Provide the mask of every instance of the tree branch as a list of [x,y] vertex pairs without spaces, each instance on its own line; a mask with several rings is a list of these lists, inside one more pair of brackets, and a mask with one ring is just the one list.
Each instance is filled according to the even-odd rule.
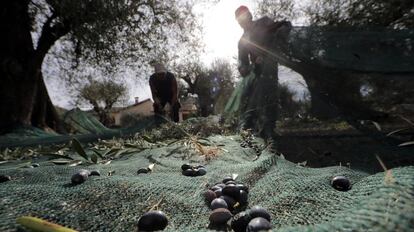
[[54,12],[52,14],[43,25],[41,35],[38,42],[37,47],[34,54],[35,58],[35,62],[39,62],[37,64],[39,67],[42,63],[45,56],[49,50],[58,39],[67,34],[70,30],[70,29],[68,25],[61,22],[57,22],[52,26],[53,21],[59,16]]

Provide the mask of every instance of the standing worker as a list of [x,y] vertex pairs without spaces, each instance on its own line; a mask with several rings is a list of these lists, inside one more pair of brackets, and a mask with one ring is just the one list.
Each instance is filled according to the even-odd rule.
[[149,82],[154,102],[153,104],[155,116],[160,115],[164,115],[164,108],[168,102],[171,110],[170,115],[171,119],[175,122],[179,122],[179,114],[180,104],[178,100],[178,92],[177,83],[174,75],[170,71],[169,73],[162,63],[153,63],[152,65],[154,68],[154,73],[150,77]]
[[244,32],[238,44],[238,56],[239,64],[238,69],[241,76],[245,77],[254,73],[254,79],[243,95],[243,105],[241,111],[241,125],[242,129],[251,129],[267,141],[273,142],[275,125],[278,114],[279,101],[278,90],[278,63],[272,56],[272,47],[275,40],[275,32],[284,26],[291,27],[290,22],[275,22],[268,17],[264,17],[257,20],[252,20],[252,14],[246,6],[239,6],[235,12],[236,19]]

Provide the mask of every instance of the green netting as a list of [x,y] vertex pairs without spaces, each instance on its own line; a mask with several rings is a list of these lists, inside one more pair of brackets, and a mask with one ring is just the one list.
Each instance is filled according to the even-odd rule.
[[[223,145],[221,154],[207,163],[208,173],[201,177],[186,177],[181,174],[180,167],[183,162],[204,163],[200,155],[189,156],[188,148],[177,143],[156,148],[148,149],[107,165],[97,165],[72,167],[64,166],[56,166],[49,162],[41,162],[39,168],[16,168],[16,164],[5,164],[0,167],[0,174],[11,175],[14,180],[0,184],[0,231],[16,231],[16,217],[27,215],[32,215],[82,231],[134,231],[135,223],[142,214],[158,203],[158,209],[163,211],[169,216],[169,224],[166,231],[207,231],[209,210],[202,196],[207,184],[214,184],[230,173],[239,173],[238,180],[250,186],[249,206],[260,205],[268,209],[273,219],[274,231],[414,231],[414,167],[395,168],[387,175],[379,173],[373,175],[343,167],[333,167],[314,169],[299,166],[265,150],[258,159],[254,160],[256,155],[253,150],[240,147],[240,136],[217,136],[209,138],[212,142]],[[103,175],[99,177],[90,177],[85,183],[75,186],[69,186],[71,174],[83,168],[100,170]],[[353,183],[352,189],[346,192],[337,191],[330,186],[330,178],[336,175],[346,175]],[[136,175],[136,170],[155,162],[154,171],[150,174]],[[110,171],[115,171],[112,176],[105,176]]]
[[245,96],[246,92],[247,91],[254,80],[255,76],[253,72],[251,72],[248,76],[244,77],[237,85],[229,99],[225,107],[224,112],[226,115],[239,114],[243,103],[243,97]]
[[77,109],[66,112],[63,120],[65,124],[73,133],[67,134],[59,134],[50,132],[46,132],[40,129],[32,127],[24,127],[16,129],[10,133],[0,135],[0,148],[6,148],[30,146],[64,143],[69,141],[75,138],[83,142],[91,142],[100,139],[107,139],[115,137],[129,136],[141,131],[151,128],[159,124],[153,117],[145,118],[139,121],[133,126],[128,128],[114,129],[107,128],[102,124],[93,116],[88,113]]
[[106,127],[98,120],[94,117],[85,112],[78,109],[74,109],[69,111],[64,115],[64,122],[73,130],[77,133],[84,134],[90,133],[99,134],[107,133],[113,131]]

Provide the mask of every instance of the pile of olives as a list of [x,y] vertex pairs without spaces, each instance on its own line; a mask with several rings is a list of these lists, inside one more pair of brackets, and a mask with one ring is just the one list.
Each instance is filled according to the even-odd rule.
[[204,196],[206,201],[209,205],[210,209],[214,210],[211,213],[209,219],[212,225],[220,225],[224,224],[232,217],[232,213],[238,210],[246,207],[248,203],[248,187],[240,183],[238,183],[231,177],[225,177],[221,183],[218,183],[211,187],[205,192]]
[[76,185],[85,182],[88,178],[90,176],[100,176],[100,172],[97,170],[91,171],[84,169],[79,170],[79,171],[72,175],[71,180],[72,184]]
[[198,176],[202,176],[206,174],[207,173],[207,169],[202,165],[193,166],[189,164],[184,164],[181,166],[182,172],[182,174],[186,176],[190,176],[193,177]]
[[263,207],[255,206],[250,209],[239,213],[234,216],[231,221],[231,228],[236,232],[248,232],[265,231],[269,230],[273,227],[270,222],[271,218],[270,214]]
[[138,227],[138,231],[155,231],[164,230],[168,224],[168,219],[166,215],[161,211],[150,211],[146,213],[139,219],[137,226]]

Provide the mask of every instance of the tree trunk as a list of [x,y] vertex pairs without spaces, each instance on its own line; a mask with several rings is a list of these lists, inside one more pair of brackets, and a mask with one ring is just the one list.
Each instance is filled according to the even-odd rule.
[[3,4],[0,17],[0,25],[5,40],[0,44],[1,49],[0,56],[0,111],[0,131],[7,131],[19,125],[27,126],[31,126],[31,118],[33,99],[36,88],[36,78],[33,74],[34,68],[31,64],[30,59],[34,53],[32,40],[30,32],[31,28],[30,23],[31,21],[28,14],[28,0],[22,1],[6,0]]
[[58,129],[57,115],[48,95],[41,73],[41,67],[45,56],[50,48],[56,40],[68,32],[68,28],[64,28],[59,23],[51,27],[51,22],[56,16],[52,15],[46,22],[43,27],[36,50],[34,48],[31,33],[32,20],[28,11],[29,0],[5,0],[1,3],[2,7],[0,11],[0,29],[3,33],[3,41],[0,45],[0,133],[6,133],[19,126],[32,126],[49,127],[54,129]]

